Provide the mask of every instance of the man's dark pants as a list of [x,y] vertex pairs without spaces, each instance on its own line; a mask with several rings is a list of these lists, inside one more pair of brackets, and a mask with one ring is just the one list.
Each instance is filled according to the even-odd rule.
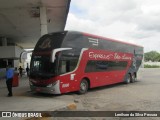
[[9,78],[11,79],[7,79],[6,83],[7,85],[8,91],[8,93],[9,91],[8,96],[12,96],[12,82],[13,78]]

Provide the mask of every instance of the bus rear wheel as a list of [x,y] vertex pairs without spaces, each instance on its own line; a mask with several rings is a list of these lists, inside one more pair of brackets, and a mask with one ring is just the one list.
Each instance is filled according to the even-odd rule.
[[80,87],[79,94],[85,94],[88,90],[88,83],[86,79],[82,79],[81,84],[80,82]]
[[131,75],[129,74],[127,74],[127,79],[126,77],[125,83],[128,84],[131,82]]
[[134,83],[136,80],[136,75],[134,73],[132,76],[131,83]]

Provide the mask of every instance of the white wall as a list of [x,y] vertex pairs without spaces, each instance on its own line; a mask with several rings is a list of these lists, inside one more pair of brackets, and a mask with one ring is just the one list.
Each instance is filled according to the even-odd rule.
[[14,68],[17,67],[18,69],[19,65],[19,58],[18,60],[14,60]]
[[23,50],[23,49],[17,46],[1,46],[0,49],[0,58],[19,58],[20,57],[20,53],[25,50]]

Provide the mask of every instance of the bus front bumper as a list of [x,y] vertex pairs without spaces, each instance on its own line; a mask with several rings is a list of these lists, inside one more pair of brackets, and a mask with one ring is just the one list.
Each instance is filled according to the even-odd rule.
[[36,92],[42,93],[55,94],[61,94],[60,89],[60,82],[58,79],[55,83],[51,84],[49,84],[49,85],[45,87],[41,87],[35,86],[30,83],[30,87],[31,91]]

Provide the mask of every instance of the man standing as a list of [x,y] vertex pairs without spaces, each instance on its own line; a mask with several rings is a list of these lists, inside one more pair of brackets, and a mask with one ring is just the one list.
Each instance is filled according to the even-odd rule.
[[7,67],[6,76],[6,83],[8,90],[9,94],[8,92],[8,97],[11,97],[12,95],[12,80],[13,82],[14,73],[13,69],[10,68],[10,66]]
[[23,68],[20,66],[18,70],[19,70],[19,73],[22,78],[22,74]]
[[27,76],[29,76],[29,71],[28,62],[27,65],[27,69],[26,67]]

